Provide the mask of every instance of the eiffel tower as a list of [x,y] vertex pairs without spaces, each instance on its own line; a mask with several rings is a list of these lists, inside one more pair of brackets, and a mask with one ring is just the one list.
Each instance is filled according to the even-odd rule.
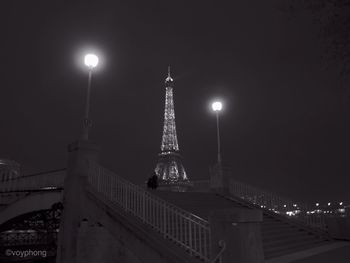
[[159,189],[162,190],[178,191],[182,192],[187,190],[191,185],[182,163],[182,158],[179,153],[179,149],[176,130],[173,91],[174,81],[170,74],[170,65],[168,68],[168,75],[165,81],[166,96],[165,97],[165,106],[164,119],[163,132],[161,146],[161,151],[158,156],[159,156],[155,171],[158,177],[159,185]]

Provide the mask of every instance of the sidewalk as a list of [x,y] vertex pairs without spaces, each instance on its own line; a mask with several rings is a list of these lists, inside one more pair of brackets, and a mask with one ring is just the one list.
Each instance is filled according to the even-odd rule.
[[348,242],[349,244],[348,246],[342,247],[326,252],[306,258],[299,260],[293,262],[295,263],[345,263],[349,263],[350,261],[350,242]]
[[276,258],[271,259],[266,261],[266,263],[350,263],[350,242],[342,242],[340,241],[333,244],[327,245],[306,250]]

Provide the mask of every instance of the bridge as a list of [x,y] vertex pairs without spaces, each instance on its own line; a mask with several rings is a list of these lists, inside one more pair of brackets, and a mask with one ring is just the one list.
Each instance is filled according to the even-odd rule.
[[[297,218],[286,216],[285,211],[296,211],[296,203],[236,181],[229,177],[223,168],[217,167],[213,170],[210,181],[194,182],[194,188],[189,192],[175,192],[151,190],[133,184],[126,179],[101,166],[98,159],[98,147],[90,141],[78,141],[69,146],[68,168],[49,172],[17,178],[2,183],[0,187],[0,262],[55,262],[59,263],[82,262],[189,262],[214,262],[299,262],[314,255],[350,248],[349,236],[341,236],[333,231],[335,219],[330,219],[320,215],[301,215]],[[27,252],[25,256],[19,252]]]

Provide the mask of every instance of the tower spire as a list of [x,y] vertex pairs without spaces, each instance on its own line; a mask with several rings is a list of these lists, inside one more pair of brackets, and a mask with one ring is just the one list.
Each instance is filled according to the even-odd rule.
[[158,161],[155,171],[160,181],[160,185],[170,187],[176,191],[182,191],[189,182],[187,175],[184,168],[182,164],[182,158],[179,153],[179,148],[178,144],[175,120],[175,115],[173,93],[173,80],[170,74],[170,64],[168,67],[168,74],[165,80],[165,91],[166,89],[165,104],[163,131],[161,145],[161,150]]
[[168,67],[168,74],[166,79],[165,80],[166,85],[167,84],[169,84],[174,81],[173,80],[171,77],[170,70],[170,64]]

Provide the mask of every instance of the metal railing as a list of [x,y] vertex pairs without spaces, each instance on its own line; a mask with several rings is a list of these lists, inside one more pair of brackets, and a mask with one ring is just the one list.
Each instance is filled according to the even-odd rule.
[[317,227],[324,230],[327,230],[326,216],[322,213],[314,213],[316,214],[301,215],[303,216],[299,218],[308,224],[307,225],[314,227]]
[[225,251],[226,247],[226,244],[224,240],[220,240],[219,242],[219,246],[220,250],[216,256],[209,262],[211,263],[222,263],[222,256]]
[[277,195],[246,184],[244,183],[233,180],[230,180],[230,192],[235,195],[254,204],[261,206],[261,208],[265,208],[273,210],[282,211],[290,211],[295,210],[298,205],[290,200],[281,197]]
[[131,183],[119,176],[100,166],[94,164],[90,166],[88,178],[89,183],[96,191],[104,196],[111,202],[116,204],[126,212],[131,214],[137,217],[144,223],[150,226],[164,237],[172,241],[186,250],[190,255],[195,256],[206,262],[210,262],[211,256],[210,252],[211,244],[211,235],[209,222],[169,203],[161,199],[142,188]]
[[0,232],[0,247],[20,246],[31,245],[46,245],[55,244],[55,243],[57,239],[57,232],[47,232],[31,231],[27,231],[14,230],[10,231]]
[[19,191],[23,192],[27,191],[48,190],[54,188],[63,188],[64,179],[66,174],[66,169],[61,169],[63,170],[58,170],[50,172],[37,174],[26,176],[19,177],[12,180],[5,181],[0,183],[0,193],[6,193]]
[[326,216],[320,213],[316,214],[307,214],[308,209],[307,205],[292,201],[286,198],[280,197],[279,195],[266,191],[260,189],[231,179],[230,182],[229,189],[230,193],[242,199],[260,207],[279,214],[284,216],[290,219],[294,219],[300,221],[309,226],[315,228],[319,228],[323,230],[327,229],[326,221],[325,220]]

